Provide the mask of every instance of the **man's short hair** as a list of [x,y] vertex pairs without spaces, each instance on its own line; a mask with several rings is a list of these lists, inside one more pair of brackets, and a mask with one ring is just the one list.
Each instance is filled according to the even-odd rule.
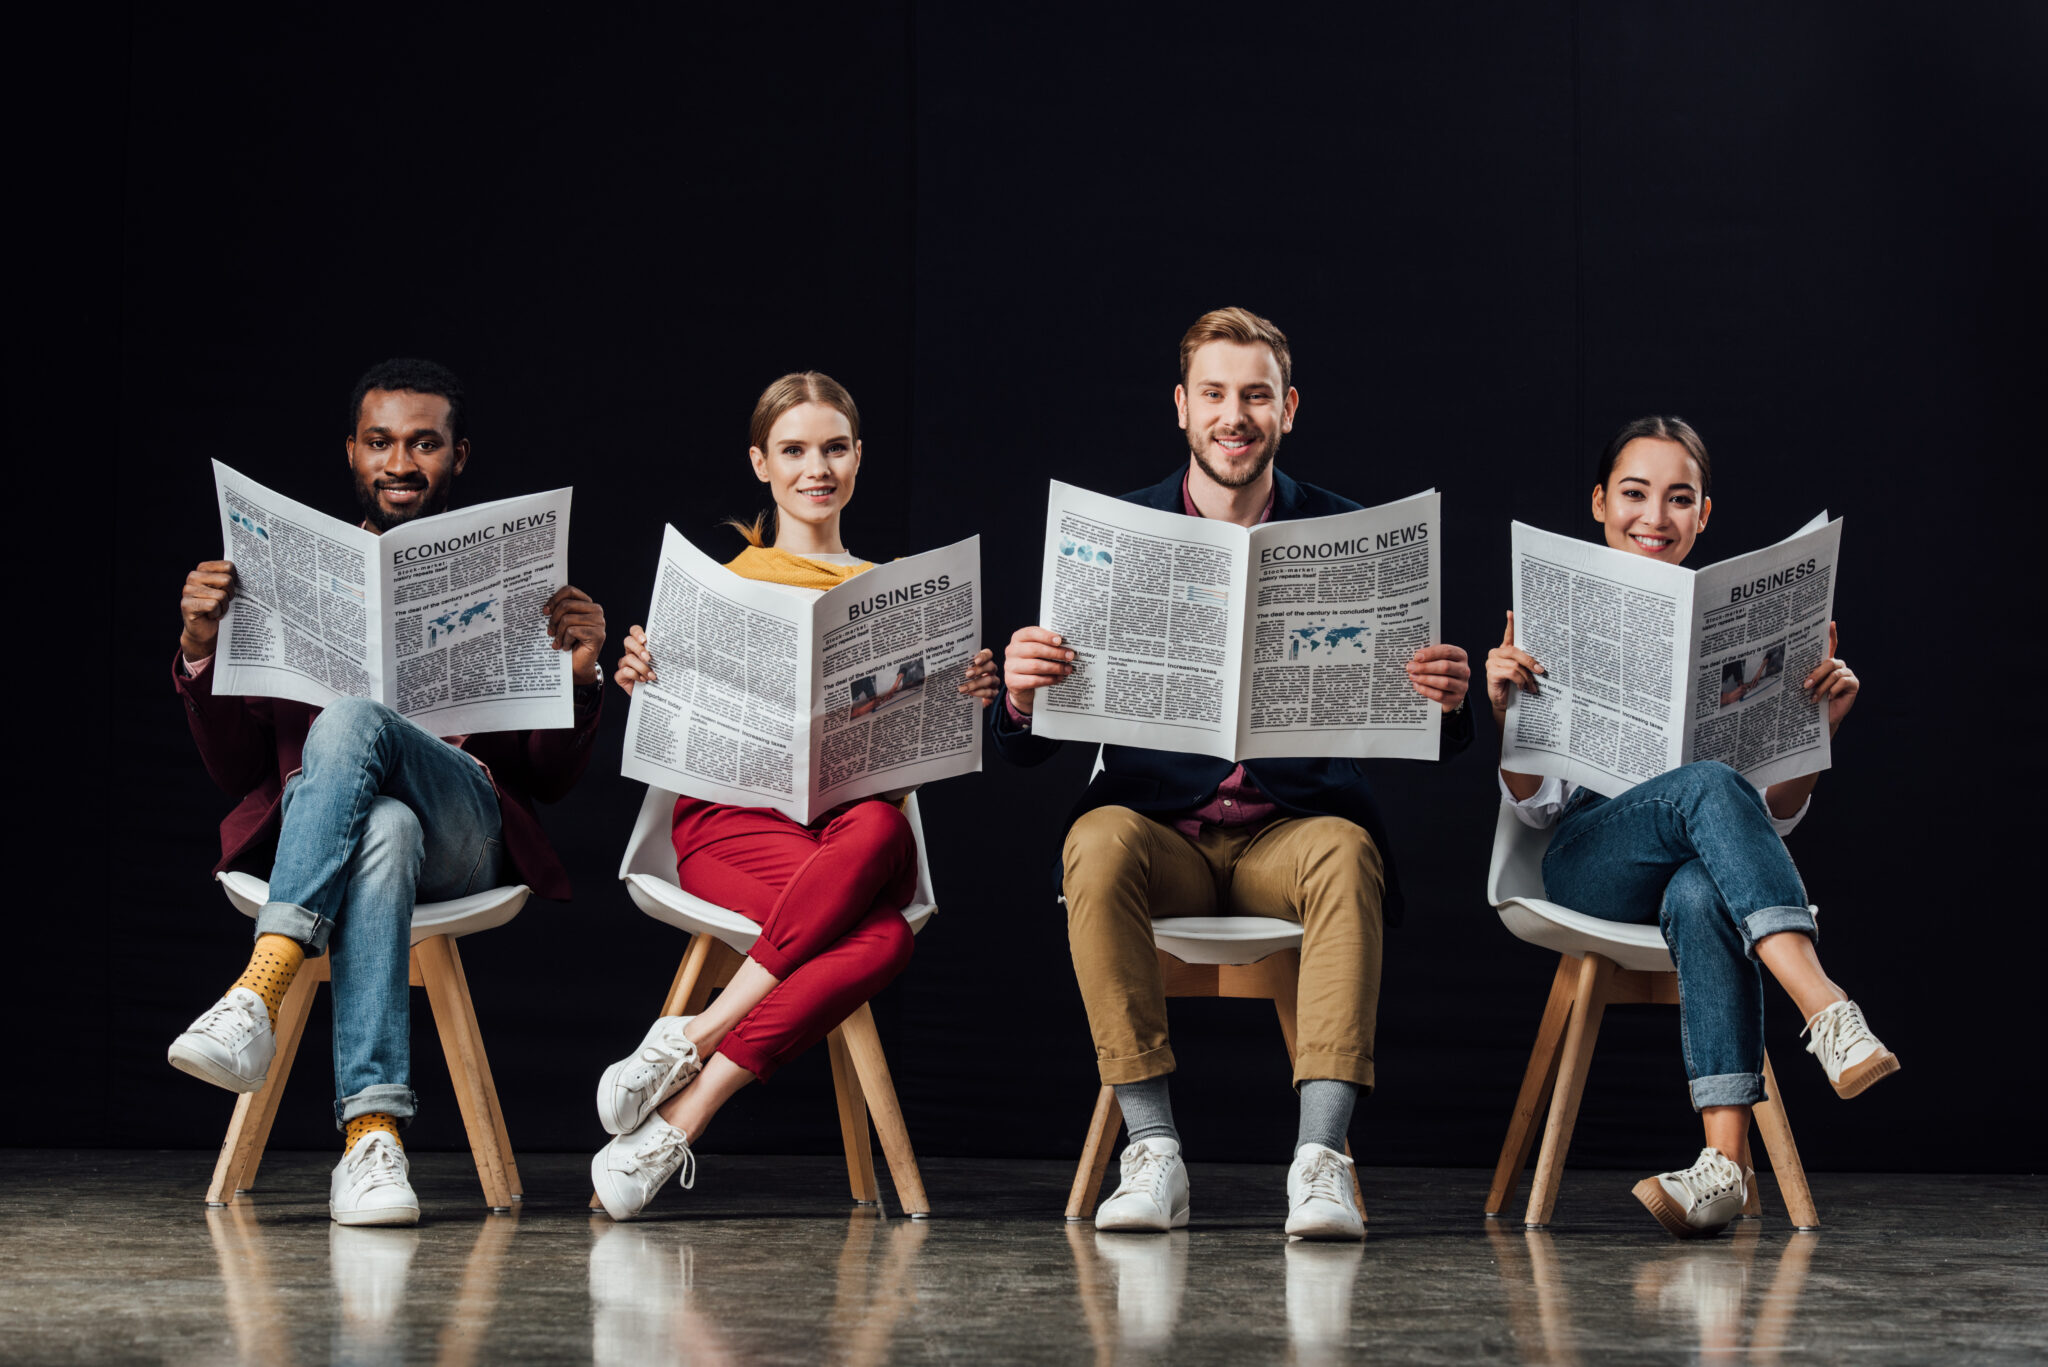
[[449,369],[433,361],[413,358],[392,358],[374,365],[356,382],[350,401],[349,435],[353,436],[359,427],[361,406],[366,395],[373,390],[409,392],[443,397],[449,403],[449,423],[453,440],[463,440],[466,433],[464,392],[460,381]]
[[1203,346],[1211,342],[1224,341],[1241,344],[1265,344],[1273,352],[1281,373],[1281,387],[1283,391],[1291,387],[1291,355],[1285,334],[1269,320],[1242,308],[1228,307],[1207,312],[1189,328],[1181,342],[1179,355],[1181,383],[1187,385],[1192,357]]

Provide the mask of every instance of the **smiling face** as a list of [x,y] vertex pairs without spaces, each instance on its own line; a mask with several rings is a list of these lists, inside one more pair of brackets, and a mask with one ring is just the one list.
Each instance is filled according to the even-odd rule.
[[359,503],[369,524],[381,532],[405,522],[446,510],[454,481],[467,463],[469,443],[453,439],[448,398],[409,391],[372,389],[365,394],[358,413],[356,431],[346,442],[348,463],[353,474]]
[[1199,348],[1190,359],[1184,385],[1176,386],[1175,397],[1180,426],[1186,431],[1193,460],[1205,476],[1227,489],[1243,488],[1258,481],[1271,467],[1284,434],[1290,430],[1298,402],[1297,392],[1284,387],[1279,363],[1271,348],[1261,343],[1213,341]]
[[805,529],[807,543],[843,551],[838,521],[852,494],[861,457],[861,446],[846,415],[828,404],[810,401],[790,408],[773,422],[766,447],[751,447],[749,454],[757,477],[768,484],[782,520],[777,539],[781,544],[794,521]]
[[1617,457],[1605,487],[1595,486],[1592,498],[1593,516],[1603,525],[1608,546],[1674,564],[1682,563],[1707,521],[1712,502],[1702,494],[1703,476],[1697,464],[1681,443],[1659,437],[1639,437],[1629,441]]

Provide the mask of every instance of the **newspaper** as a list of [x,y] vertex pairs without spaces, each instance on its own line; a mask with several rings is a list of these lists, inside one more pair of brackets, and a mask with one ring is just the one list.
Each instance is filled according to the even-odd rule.
[[645,630],[659,683],[640,683],[632,692],[622,773],[653,786],[720,803],[773,808],[801,823],[846,802],[980,769],[980,703],[956,689],[980,643],[979,538],[872,568],[813,600],[730,572],[668,526]]
[[479,505],[412,521],[379,535],[307,507],[213,462],[226,559],[234,563],[238,588],[221,623],[212,684],[218,694],[284,697],[323,707],[344,696],[377,699],[438,737],[503,730],[566,728],[573,724],[571,656],[552,648],[542,607],[565,582],[570,488]]
[[1310,756],[1438,758],[1442,710],[1414,691],[1404,667],[1416,649],[1440,641],[1439,569],[1440,497],[1434,490],[1376,508],[1251,528],[1154,509],[1052,481],[1038,622],[1058,634],[1075,653],[1075,672],[1039,693],[1031,726],[1039,736],[1204,754],[1230,760]]
[[1513,528],[1515,643],[1545,666],[1535,695],[1517,692],[1508,709],[1501,767],[1511,772],[1557,776],[1611,797],[1686,762],[1725,762],[1759,788],[1831,766],[1825,699],[1807,699],[1798,684],[1826,658],[1842,523],[1822,514],[1782,543],[1696,571],[1514,523]]

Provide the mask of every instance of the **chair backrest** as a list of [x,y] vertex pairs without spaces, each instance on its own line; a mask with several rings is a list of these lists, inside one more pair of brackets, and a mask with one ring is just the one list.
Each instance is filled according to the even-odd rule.
[[1497,908],[1509,900],[1522,898],[1544,900],[1543,859],[1554,833],[1554,827],[1539,829],[1526,825],[1507,804],[1503,802],[1498,810],[1487,888],[1488,901]]
[[[635,874],[646,875],[680,889],[675,853],[671,837],[677,792],[648,787],[619,870],[621,881]],[[905,798],[901,808],[910,826],[917,851],[918,879],[911,906],[915,908],[936,908],[925,837],[915,792]]]

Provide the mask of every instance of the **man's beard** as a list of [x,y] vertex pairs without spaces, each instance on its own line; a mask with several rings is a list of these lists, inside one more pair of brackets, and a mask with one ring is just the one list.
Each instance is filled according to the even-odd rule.
[[1276,431],[1268,438],[1260,438],[1260,455],[1243,475],[1232,476],[1212,465],[1206,456],[1210,437],[1198,437],[1191,431],[1188,437],[1193,460],[1209,479],[1224,487],[1234,489],[1246,487],[1257,482],[1269,469],[1277,455],[1281,434]]
[[394,512],[386,509],[377,502],[378,487],[374,479],[366,481],[358,477],[356,488],[359,505],[366,521],[381,533],[421,517],[433,515],[445,510],[448,500],[448,489],[443,488],[437,498],[431,484],[392,486],[404,488],[418,488],[424,497],[413,508]]

